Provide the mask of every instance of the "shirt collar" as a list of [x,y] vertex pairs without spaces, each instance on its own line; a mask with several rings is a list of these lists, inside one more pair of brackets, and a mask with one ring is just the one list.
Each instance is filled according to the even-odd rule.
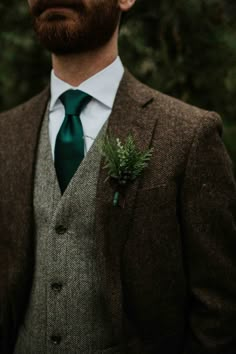
[[55,107],[59,102],[59,98],[61,94],[70,89],[78,89],[92,96],[93,98],[102,103],[111,109],[112,109],[116,95],[119,85],[124,73],[124,68],[121,61],[118,56],[115,61],[104,69],[80,84],[78,87],[72,86],[65,82],[60,79],[55,75],[54,70],[51,71],[51,92],[50,111],[53,111]]

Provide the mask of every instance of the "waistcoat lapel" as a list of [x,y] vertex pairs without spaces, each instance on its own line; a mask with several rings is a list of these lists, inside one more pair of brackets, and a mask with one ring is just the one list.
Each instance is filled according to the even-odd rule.
[[[124,208],[120,207],[113,207],[112,203],[114,194],[114,189],[109,182],[103,183],[107,177],[107,171],[102,168],[104,165],[104,159],[101,163],[97,191],[96,219],[97,251],[101,269],[101,274],[107,294],[107,302],[114,321],[113,327],[116,332],[115,337],[119,336],[122,331],[121,325],[122,321],[121,315],[122,311],[121,266],[121,262],[122,248],[127,237],[130,223],[132,220],[132,211],[136,194],[141,178],[139,178],[127,187],[126,191]],[[145,119],[148,112],[148,106],[153,100],[153,98],[143,85],[137,81],[126,71],[120,85],[114,105],[113,110],[108,122],[108,133],[122,141],[130,134],[134,137],[136,145],[142,150],[148,149],[150,145],[153,132],[156,122],[156,117]]]

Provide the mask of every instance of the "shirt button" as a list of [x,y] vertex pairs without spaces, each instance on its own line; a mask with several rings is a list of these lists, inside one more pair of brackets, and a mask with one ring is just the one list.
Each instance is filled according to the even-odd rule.
[[61,343],[62,337],[57,335],[54,335],[50,337],[51,341],[54,345],[59,345]]
[[57,283],[52,283],[51,286],[52,290],[57,291],[55,292],[60,292],[62,288],[62,283],[56,282]]
[[62,225],[57,225],[55,229],[56,233],[61,235],[66,233],[67,232],[67,228],[66,227]]

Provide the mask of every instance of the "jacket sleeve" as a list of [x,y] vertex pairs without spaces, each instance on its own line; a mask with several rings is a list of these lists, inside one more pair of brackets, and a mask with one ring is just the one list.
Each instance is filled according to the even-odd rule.
[[236,353],[236,185],[233,173],[232,162],[222,141],[222,122],[220,117],[214,113],[210,113],[201,120],[200,125],[196,130],[195,136],[190,149],[181,196],[182,206],[182,220],[183,242],[184,246],[190,303],[189,302],[188,322],[184,354],[231,354]]

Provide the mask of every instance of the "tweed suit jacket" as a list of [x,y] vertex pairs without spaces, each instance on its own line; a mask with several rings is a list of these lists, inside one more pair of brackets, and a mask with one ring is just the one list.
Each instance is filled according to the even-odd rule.
[[[154,150],[150,164],[141,177],[127,187],[122,197],[121,206],[112,208],[114,185],[105,181],[107,175],[102,159],[97,187],[95,228],[98,260],[106,295],[104,299],[112,317],[114,338],[122,332],[126,339],[126,349],[117,352],[123,353],[194,354],[236,354],[236,224],[235,220],[236,200],[236,184],[233,176],[232,163],[222,142],[222,122],[218,115],[191,106],[153,90],[137,81],[126,71],[119,88],[113,110],[108,123],[108,131],[122,140],[131,132],[140,150],[152,146]],[[49,97],[49,90],[47,89],[26,103],[0,115],[0,354],[12,353],[19,327],[23,320],[29,297],[34,271],[34,251],[33,188],[36,152],[41,124]]]

